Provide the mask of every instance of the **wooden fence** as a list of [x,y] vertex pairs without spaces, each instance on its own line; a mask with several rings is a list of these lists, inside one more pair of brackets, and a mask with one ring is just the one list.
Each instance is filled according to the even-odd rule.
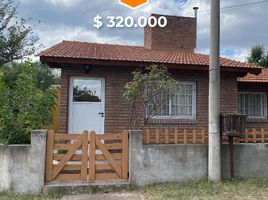
[[53,131],[49,131],[47,140],[46,165],[46,181],[51,181],[55,180],[64,181],[69,180],[93,181],[100,180],[121,179],[128,180],[128,131],[123,131],[122,133],[112,134],[96,134],[93,130],[90,134],[88,131],[84,131],[83,134],[58,134]]
[[[185,130],[175,129],[145,129],[144,132],[144,144],[208,144],[208,131],[204,129],[195,129],[189,130],[183,129]],[[234,142],[235,143],[268,143],[268,132],[267,132],[262,129],[258,131],[254,129],[252,130],[245,130],[245,131],[240,138],[236,138]],[[228,143],[228,138],[223,136],[222,141],[223,144]]]

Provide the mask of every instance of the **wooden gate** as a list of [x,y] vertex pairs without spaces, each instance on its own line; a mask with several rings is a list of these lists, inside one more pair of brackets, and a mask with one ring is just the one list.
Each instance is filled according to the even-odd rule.
[[94,132],[88,133],[88,131],[84,131],[83,134],[56,134],[52,131],[49,131],[47,141],[46,171],[46,181],[61,180],[61,181],[68,180],[92,181],[99,180],[122,179],[128,180],[128,132],[126,131],[116,134],[107,134],[101,135]]

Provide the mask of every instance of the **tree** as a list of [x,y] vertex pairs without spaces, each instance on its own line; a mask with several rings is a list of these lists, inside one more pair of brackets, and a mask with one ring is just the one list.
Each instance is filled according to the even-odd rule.
[[[44,91],[50,88],[51,85],[56,85],[59,83],[59,79],[52,71],[48,66],[39,62],[35,62],[33,63],[29,60],[27,60],[26,63],[32,63],[30,64],[34,66],[33,75],[32,73],[33,80],[36,86],[40,89]],[[4,65],[3,64],[2,71],[5,75],[4,77],[4,81],[12,90],[12,85],[16,79],[18,75],[22,73],[23,69],[24,70],[22,66],[23,64],[12,62],[13,63],[8,63]]]
[[159,113],[165,109],[166,103],[175,91],[178,90],[179,83],[174,79],[170,76],[165,67],[161,66],[152,65],[142,70],[140,69],[132,72],[133,78],[132,82],[127,83],[124,88],[124,92],[123,96],[126,101],[131,104],[131,116],[129,124],[129,128],[136,129],[138,125],[141,130],[147,123],[150,117],[159,115]]
[[26,56],[33,54],[35,51],[35,44],[38,39],[38,37],[34,35],[33,31],[35,27],[31,25],[29,25],[30,19],[19,18],[17,15],[17,4],[14,3],[14,0],[1,0],[0,3],[0,66],[5,63],[20,59]]
[[258,45],[251,47],[251,52],[249,58],[248,56],[247,61],[250,63],[254,63],[260,66],[267,67],[268,67],[268,52],[265,52],[265,50],[264,46]]
[[13,69],[12,67],[0,69],[0,143],[9,144],[21,144],[30,143],[30,134],[33,129],[39,129],[48,124],[51,120],[51,113],[55,106],[57,98],[56,93],[52,88],[44,88],[36,76],[36,71],[37,69],[35,64],[29,61],[25,61],[23,64],[15,65],[18,70],[18,74],[9,69]]

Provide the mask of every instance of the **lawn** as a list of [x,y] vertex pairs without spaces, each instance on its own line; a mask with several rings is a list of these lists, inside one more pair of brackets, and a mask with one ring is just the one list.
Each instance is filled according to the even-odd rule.
[[[181,200],[199,199],[210,200],[208,199],[227,200],[231,199],[234,200],[240,200],[245,199],[249,200],[268,199],[268,179],[247,179],[243,180],[225,180],[220,183],[213,183],[206,181],[193,181],[186,183],[171,183],[155,184],[139,188],[132,189],[132,192],[137,192],[144,196],[144,199],[153,200],[174,200],[183,199]],[[57,193],[48,195],[30,196],[32,195],[17,195],[4,193],[0,193],[0,200],[53,200],[60,199],[61,195]],[[72,196],[69,197],[71,200]]]
[[153,200],[158,200],[162,199],[167,200],[180,199],[184,200],[193,199],[202,199],[206,200],[208,199],[227,200],[231,199],[236,200],[248,199],[246,200],[257,199],[268,199],[268,179],[247,179],[245,180],[225,180],[220,183],[213,183],[205,181],[199,181],[184,183],[177,183],[173,184],[169,183],[163,184],[158,184],[147,186],[143,189],[146,199]]
[[54,200],[61,199],[59,198],[63,195],[58,194],[42,195],[20,195],[10,194],[3,192],[1,193],[0,194],[0,200]]

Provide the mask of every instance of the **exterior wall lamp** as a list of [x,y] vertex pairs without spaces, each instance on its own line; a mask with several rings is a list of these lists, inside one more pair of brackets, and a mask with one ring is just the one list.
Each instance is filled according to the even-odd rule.
[[90,65],[85,65],[84,70],[86,74],[89,74],[92,68],[92,66]]

